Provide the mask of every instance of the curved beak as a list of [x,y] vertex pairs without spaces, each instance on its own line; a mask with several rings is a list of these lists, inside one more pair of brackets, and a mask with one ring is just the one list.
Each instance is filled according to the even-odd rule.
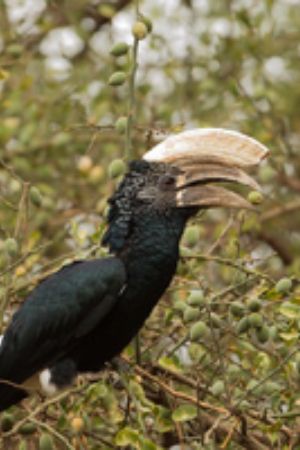
[[260,187],[254,179],[248,175],[243,169],[259,164],[268,154],[268,149],[255,140],[238,132],[220,129],[196,129],[172,136],[155,147],[144,155],[145,160],[165,163],[179,169],[179,173],[176,178],[176,200],[179,207],[193,206],[203,208],[221,206],[229,208],[237,208],[256,209],[250,203],[241,196],[220,186],[216,186],[212,183],[226,182],[249,186],[252,190],[261,191]]

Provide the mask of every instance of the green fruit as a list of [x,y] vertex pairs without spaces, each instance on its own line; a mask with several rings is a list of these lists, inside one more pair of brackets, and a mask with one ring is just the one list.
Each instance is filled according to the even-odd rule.
[[258,204],[262,203],[263,199],[263,195],[260,192],[256,191],[251,191],[248,195],[248,199],[250,203],[254,204]]
[[23,47],[20,44],[16,43],[15,44],[11,44],[6,47],[5,50],[7,54],[14,58],[16,58],[20,57],[23,51]]
[[198,308],[190,307],[192,306],[187,306],[184,311],[184,313],[183,317],[185,322],[188,322],[193,321],[198,319],[200,315],[200,312]]
[[23,435],[30,435],[36,432],[36,426],[32,423],[24,423],[18,430],[18,432]]
[[18,254],[19,248],[17,241],[13,238],[7,238],[4,243],[4,250],[7,255],[11,257],[15,257]]
[[259,382],[254,379],[253,379],[251,380],[250,380],[246,388],[248,392],[249,391],[250,391],[255,395],[259,397],[262,395],[263,391],[264,390],[263,385],[259,384]]
[[126,73],[122,71],[117,71],[119,72],[114,72],[110,77],[108,81],[109,85],[114,86],[118,86],[123,85],[126,80],[127,75],[126,74]]
[[98,11],[100,15],[108,19],[112,19],[116,13],[116,11],[115,7],[109,4],[103,4],[98,7]]
[[218,380],[212,385],[210,389],[213,395],[218,396],[219,396],[224,392],[225,388],[224,382],[220,380]]
[[261,328],[263,325],[263,316],[260,314],[255,312],[251,314],[250,314],[249,318],[249,322],[252,327],[257,328]]
[[230,378],[234,379],[238,377],[240,377],[240,369],[237,365],[233,364],[231,364],[227,367],[226,371]]
[[35,186],[31,186],[29,192],[29,196],[31,201],[35,206],[40,207],[42,203],[42,198],[40,192]]
[[124,55],[128,53],[129,46],[128,44],[124,42],[122,42],[115,44],[110,50],[110,54],[116,57]]
[[277,383],[272,381],[269,381],[264,384],[266,385],[263,385],[263,390],[266,394],[270,395],[274,393],[282,390],[281,386]]
[[238,301],[233,301],[230,306],[230,310],[231,314],[235,317],[242,317],[245,313],[245,305]]
[[281,279],[277,282],[277,283],[275,287],[276,293],[286,293],[291,290],[292,286],[292,280],[286,277]]
[[193,324],[191,328],[190,329],[190,337],[191,341],[197,341],[201,340],[206,337],[209,333],[209,329],[205,323],[201,321],[196,322],[198,323]]
[[192,247],[194,247],[197,243],[199,240],[199,231],[198,227],[194,226],[190,226],[186,228],[184,235],[184,240],[187,246]]
[[263,344],[267,342],[269,339],[270,334],[269,332],[269,328],[267,326],[263,326],[257,330],[256,331],[256,335],[259,342]]
[[257,312],[261,309],[262,305],[262,301],[257,298],[253,298],[251,299],[250,299],[247,306],[249,310],[249,311],[253,312]]
[[125,171],[125,165],[122,159],[116,159],[112,161],[109,166],[108,171],[110,178],[116,178],[123,174]]
[[115,127],[119,134],[124,134],[127,128],[128,120],[128,118],[124,116],[122,116],[118,118],[115,124]]
[[175,310],[179,311],[183,311],[185,310],[187,306],[185,302],[179,300],[175,302],[173,307],[174,307]]
[[279,345],[277,349],[281,357],[284,358],[288,355],[289,351],[289,347],[285,344],[281,344],[283,345]]
[[62,147],[66,145],[71,141],[71,137],[70,133],[64,132],[60,132],[54,136],[52,140],[52,145],[58,147]]
[[139,21],[144,23],[146,26],[149,34],[152,31],[153,27],[152,21],[147,17],[145,16],[140,15],[142,16],[139,16]]
[[238,406],[238,407],[240,410],[240,411],[244,412],[248,411],[251,407],[251,404],[246,400],[242,400]]
[[212,312],[210,315],[210,319],[213,326],[217,328],[220,328],[222,324],[222,320],[220,318],[216,313]]
[[199,291],[201,290],[197,291],[191,291],[187,301],[190,306],[201,306],[205,303],[205,299],[203,291]]
[[247,316],[246,316],[239,321],[237,325],[237,333],[240,334],[246,333],[249,330],[250,326],[249,320]]
[[278,341],[280,339],[277,327],[273,325],[269,329],[269,333],[270,339],[274,342]]
[[260,168],[259,176],[260,180],[263,184],[273,181],[276,174],[275,170],[271,167],[269,166],[265,166]]
[[53,450],[54,448],[54,441],[51,435],[47,433],[42,433],[39,439],[39,449],[42,450]]
[[14,422],[14,418],[12,414],[3,412],[1,418],[1,430],[4,432],[6,432],[13,428]]
[[138,21],[133,25],[132,29],[132,33],[135,38],[139,40],[143,40],[147,35],[148,33],[148,29],[144,22]]

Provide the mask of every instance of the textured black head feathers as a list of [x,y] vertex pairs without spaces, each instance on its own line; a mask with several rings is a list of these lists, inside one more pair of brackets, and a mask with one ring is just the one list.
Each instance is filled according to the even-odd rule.
[[117,252],[122,249],[129,234],[133,211],[133,201],[136,197],[137,191],[145,184],[146,178],[145,176],[149,168],[150,164],[144,161],[137,160],[129,163],[129,170],[113,195],[108,201],[110,206],[108,214],[108,222],[109,226],[103,237],[102,242],[103,245],[108,245],[112,253]]

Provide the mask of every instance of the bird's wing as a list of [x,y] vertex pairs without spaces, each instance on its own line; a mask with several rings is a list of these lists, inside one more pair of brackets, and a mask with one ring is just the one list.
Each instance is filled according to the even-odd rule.
[[63,268],[46,279],[32,291],[23,304],[15,314],[5,334],[0,347],[0,379],[8,379],[15,382],[20,383],[31,376],[36,372],[66,354],[70,349],[74,348],[81,337],[89,333],[109,312],[117,301],[119,293],[126,281],[126,273],[122,262],[116,258],[105,258],[82,262],[77,262]]

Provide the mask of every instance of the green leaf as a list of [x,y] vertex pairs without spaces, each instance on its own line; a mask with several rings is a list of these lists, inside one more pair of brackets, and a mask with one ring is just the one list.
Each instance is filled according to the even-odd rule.
[[291,330],[293,331],[279,333],[279,336],[285,341],[290,342],[288,343],[298,340],[299,336],[299,332],[296,330]]
[[161,366],[169,370],[171,370],[175,372],[181,372],[182,370],[182,368],[176,356],[171,356],[173,357],[161,357],[158,362]]
[[300,306],[299,306],[288,301],[285,302],[280,305],[280,306],[279,310],[282,315],[290,319],[298,319],[300,315]]
[[115,444],[122,447],[123,446],[131,445],[135,448],[140,448],[140,440],[139,433],[135,430],[128,427],[124,428],[116,435],[115,440]]
[[197,407],[193,405],[183,405],[179,407],[173,412],[172,417],[175,422],[183,422],[191,420],[197,417]]
[[167,418],[158,417],[155,423],[156,428],[160,433],[164,433],[172,430],[174,425],[173,426],[173,422]]
[[162,450],[162,448],[158,446],[150,440],[148,439],[141,439],[141,444],[140,449],[143,450]]

